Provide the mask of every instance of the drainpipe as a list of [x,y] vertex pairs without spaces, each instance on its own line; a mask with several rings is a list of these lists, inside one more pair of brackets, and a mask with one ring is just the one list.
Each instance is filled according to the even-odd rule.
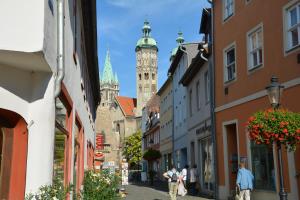
[[201,58],[207,62],[208,60],[208,58],[207,58],[202,54],[206,51],[208,51],[208,41],[204,41],[207,43],[205,44],[203,44],[201,49],[200,50],[201,54],[200,55]]
[[64,0],[57,0],[57,69],[54,76],[55,76],[55,86],[54,97],[56,98],[60,94],[61,88],[61,83],[64,77]]
[[204,58],[203,52],[201,52],[200,57],[207,62],[208,60],[205,56]]
[[214,22],[213,24],[214,18],[214,7],[213,0],[207,0],[211,5],[211,31],[212,37],[210,37],[211,39],[212,48],[210,65],[209,70],[210,80],[210,96],[211,102],[210,100],[211,127],[211,131],[213,144],[214,164],[214,171],[215,175],[214,186],[214,197],[216,200],[219,199],[218,189],[218,185],[217,162],[217,154],[216,135],[216,131],[215,124],[216,126],[215,111],[215,84],[215,71],[214,60],[215,56],[214,45]]
[[172,98],[172,152],[173,164],[171,165],[176,166],[175,161],[176,157],[175,156],[175,144],[174,146],[175,142],[174,127],[175,126],[174,117],[174,95],[175,93],[173,85],[173,77],[171,73],[169,71],[168,75],[168,79],[169,78],[172,84],[172,95],[173,93]]

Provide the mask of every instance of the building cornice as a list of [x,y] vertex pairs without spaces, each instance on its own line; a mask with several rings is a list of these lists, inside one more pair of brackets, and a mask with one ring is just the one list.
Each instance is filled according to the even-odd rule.
[[[236,100],[231,102],[215,108],[215,113],[231,108],[248,102],[261,98],[265,96],[267,96],[267,94],[266,90],[262,90],[258,92],[257,92],[242,98]],[[282,84],[285,88],[286,89],[299,85],[300,85],[300,78],[297,78],[283,83]]]

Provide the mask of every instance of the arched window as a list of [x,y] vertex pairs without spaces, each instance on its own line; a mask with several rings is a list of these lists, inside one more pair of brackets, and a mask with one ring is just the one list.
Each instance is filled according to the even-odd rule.
[[152,80],[156,79],[155,78],[155,73],[152,73]]
[[148,80],[149,78],[149,73],[147,73],[143,74],[145,75],[145,80]]
[[119,135],[120,133],[120,126],[119,122],[116,126],[116,131]]

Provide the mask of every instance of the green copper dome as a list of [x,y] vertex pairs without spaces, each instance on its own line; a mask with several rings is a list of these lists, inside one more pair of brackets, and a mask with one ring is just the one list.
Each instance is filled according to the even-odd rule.
[[139,47],[154,46],[158,45],[157,44],[155,40],[155,39],[148,37],[150,38],[140,38],[137,43],[136,46]]
[[153,47],[157,49],[157,44],[154,38],[152,38],[150,32],[151,32],[151,28],[149,22],[146,20],[145,19],[144,25],[142,31],[143,31],[143,35],[142,38],[140,38],[137,42],[136,47],[136,51],[139,48],[151,48]]
[[175,56],[177,52],[178,48],[178,46],[174,48],[173,49],[171,53],[171,57]]
[[184,44],[184,39],[183,34],[180,30],[178,33],[178,37],[176,39],[177,45],[178,46],[172,49],[174,50],[172,50],[170,59],[171,61],[174,56],[175,56],[180,45],[182,45],[183,42]]

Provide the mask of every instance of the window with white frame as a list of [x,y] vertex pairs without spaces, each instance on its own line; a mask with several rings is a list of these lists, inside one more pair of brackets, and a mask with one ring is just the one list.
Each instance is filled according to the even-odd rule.
[[300,45],[300,3],[297,3],[297,4],[293,6],[286,10],[286,21],[287,19],[286,26],[287,36],[286,38],[287,50],[289,50],[295,47]]
[[250,70],[259,66],[263,63],[263,34],[262,27],[259,27],[254,31],[248,34],[248,69]]
[[209,91],[210,89],[209,76],[208,71],[206,71],[204,75],[205,81],[205,96],[206,102],[207,104],[210,100],[210,99],[209,93],[210,95]]
[[234,0],[223,0],[223,4],[224,12],[223,10],[224,14],[224,20],[228,18],[233,15],[234,9]]
[[236,78],[236,68],[235,70],[236,65],[235,50],[235,46],[232,46],[227,49],[226,49],[224,53],[225,71],[224,70],[225,74],[224,73],[225,82],[227,82],[233,80]]

